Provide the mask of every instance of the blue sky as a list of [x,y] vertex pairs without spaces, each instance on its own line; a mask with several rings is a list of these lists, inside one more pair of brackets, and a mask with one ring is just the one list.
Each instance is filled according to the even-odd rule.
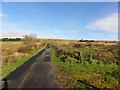
[[118,30],[117,31],[118,21],[117,23],[118,15],[118,3],[116,2],[106,2],[100,3],[96,2],[84,2],[86,3],[81,2],[77,3],[70,2],[64,3],[66,2],[60,3],[61,2],[52,3],[54,2],[46,3],[39,2],[34,3],[26,2],[20,3],[16,3],[10,2],[12,3],[5,2],[7,3],[2,3],[2,13],[0,13],[0,17],[2,18],[2,37],[21,37],[25,34],[29,34],[34,33],[40,38],[50,38],[69,39],[75,39],[73,40],[86,39],[105,40],[117,40]]

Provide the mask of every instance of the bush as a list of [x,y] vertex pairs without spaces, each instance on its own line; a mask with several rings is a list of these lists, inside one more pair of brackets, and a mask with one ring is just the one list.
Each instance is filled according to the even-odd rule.
[[76,44],[72,47],[79,48],[82,46],[80,44]]
[[31,51],[31,45],[28,45],[18,48],[18,51],[16,52],[23,53],[27,53]]
[[35,34],[31,34],[29,35],[25,35],[23,39],[24,44],[33,44],[37,42],[36,37],[36,35]]
[[59,58],[61,60],[64,62],[65,62],[65,60],[67,57],[66,56],[62,54]]

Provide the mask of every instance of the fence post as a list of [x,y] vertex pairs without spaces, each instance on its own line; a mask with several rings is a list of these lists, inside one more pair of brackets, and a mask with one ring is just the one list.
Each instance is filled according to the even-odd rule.
[[81,52],[78,52],[78,60],[81,62],[79,63],[83,62],[81,60]]
[[92,60],[92,54],[90,54],[89,53],[88,58],[89,61]]
[[80,62],[82,62],[82,52],[80,52]]
[[81,63],[82,63],[82,59],[81,61],[82,57],[82,52],[78,52],[78,59],[80,62]]

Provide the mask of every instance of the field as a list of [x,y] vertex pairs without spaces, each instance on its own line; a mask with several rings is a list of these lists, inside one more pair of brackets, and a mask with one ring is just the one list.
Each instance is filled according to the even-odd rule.
[[37,43],[31,45],[29,44],[25,44],[21,41],[8,41],[4,42],[1,42],[1,46],[2,46],[1,48],[2,52],[1,56],[2,54],[1,60],[2,60],[0,68],[2,71],[2,77],[3,77],[7,76],[10,72],[14,71],[14,70],[25,62],[30,58],[36,54],[45,47],[45,44],[41,42],[37,42]]
[[93,89],[102,88],[118,88],[118,78],[120,75],[118,72],[118,51],[117,42],[101,42],[103,41],[97,42],[88,42],[70,41],[65,41],[61,42],[57,42],[53,44],[51,44],[51,58],[53,62],[54,68],[55,70],[53,71],[57,73],[57,74],[55,78],[57,83],[61,84],[63,87],[72,88],[95,88]]
[[26,44],[21,41],[8,41],[2,42],[2,48],[1,46],[2,54],[2,66],[0,66],[2,70],[2,77],[4,77],[21,65],[38,52],[44,48],[47,43],[50,43],[51,49],[50,53],[51,55],[51,61],[54,75],[55,82],[62,86],[62,87],[69,88],[95,88],[93,89],[102,88],[114,88],[118,89],[118,84],[119,80],[118,78],[120,75],[118,71],[118,49],[117,42],[105,41],[87,41],[67,40],[58,40],[42,39],[38,39],[36,43],[31,45],[32,44]]

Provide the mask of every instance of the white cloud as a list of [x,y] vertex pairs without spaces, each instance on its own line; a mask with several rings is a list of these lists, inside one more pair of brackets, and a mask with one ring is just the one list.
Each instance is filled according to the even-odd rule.
[[39,38],[43,38],[56,39],[65,39],[62,34],[61,32],[57,32],[53,31],[54,32],[48,33],[44,32],[39,34],[38,35]]
[[49,38],[50,37],[48,33],[43,33],[43,32],[39,34],[37,34],[38,38]]
[[118,14],[117,13],[112,15],[111,15],[107,17],[97,20],[94,22],[88,25],[89,28],[96,30],[104,30],[105,31],[117,33],[118,31]]
[[4,14],[2,13],[0,13],[0,17],[4,17]]
[[53,31],[56,33],[61,33],[61,31],[57,30]]
[[0,32],[1,30],[0,34],[0,38],[6,38],[4,37],[9,38],[23,37],[23,35],[25,35],[32,34],[24,31],[26,30],[19,28],[23,26],[21,26],[22,24],[6,23],[0,23],[0,26],[3,28],[0,28]]
[[95,33],[91,35],[94,39],[98,38],[101,39],[99,38],[104,37],[103,41],[104,40],[118,40],[118,34],[117,33],[109,34],[106,35],[105,33]]
[[6,31],[2,31],[1,33],[1,37],[14,38],[19,37],[23,37],[23,35],[27,35],[31,33],[28,33],[21,30],[8,30]]
[[53,36],[53,38],[62,39],[63,39],[63,36],[61,34],[57,34]]
[[63,36],[61,31],[59,30],[53,31],[56,32],[52,34],[51,37],[51,38],[55,38],[54,39],[56,38],[59,39],[63,39]]

